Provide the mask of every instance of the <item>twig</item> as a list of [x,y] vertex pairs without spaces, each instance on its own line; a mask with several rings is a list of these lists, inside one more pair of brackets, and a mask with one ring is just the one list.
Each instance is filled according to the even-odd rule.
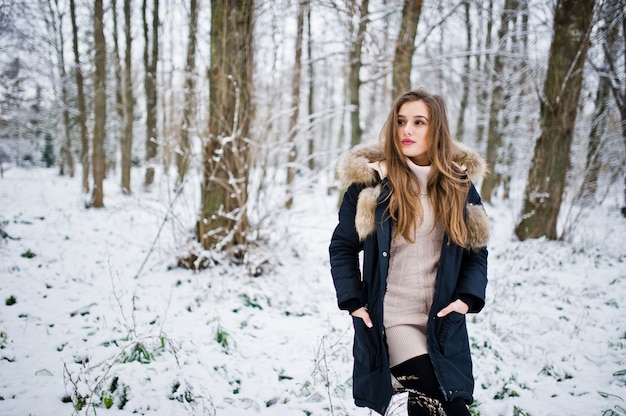
[[155,245],[158,240],[167,220],[173,208],[174,204],[180,195],[181,195],[185,185],[187,182],[189,175],[186,175],[184,180],[177,188],[175,192],[174,197],[170,203],[163,219],[160,225],[157,233],[152,243],[151,244],[147,254],[137,272],[134,277],[134,279],[138,279],[144,268],[150,256],[154,250]]

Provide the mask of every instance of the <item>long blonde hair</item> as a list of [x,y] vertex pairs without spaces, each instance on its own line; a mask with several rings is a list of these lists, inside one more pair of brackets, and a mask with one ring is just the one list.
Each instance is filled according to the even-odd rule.
[[396,224],[394,238],[401,236],[412,243],[414,229],[423,222],[423,210],[419,197],[419,183],[407,164],[406,159],[402,152],[398,132],[398,114],[402,105],[408,102],[421,101],[428,107],[430,113],[427,136],[428,144],[427,155],[431,164],[431,168],[427,184],[427,190],[434,209],[435,220],[443,223],[447,236],[460,247],[467,247],[468,232],[464,218],[464,209],[466,197],[471,183],[466,174],[454,161],[454,156],[463,152],[452,138],[450,132],[445,101],[441,96],[430,94],[420,89],[407,92],[397,98],[381,132],[387,168],[387,175],[391,188],[388,213]]

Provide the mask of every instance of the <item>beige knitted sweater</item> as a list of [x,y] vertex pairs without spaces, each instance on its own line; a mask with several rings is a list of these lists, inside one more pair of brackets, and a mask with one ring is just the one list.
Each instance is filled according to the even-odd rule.
[[416,356],[427,353],[426,332],[429,311],[433,300],[436,277],[444,233],[443,224],[434,224],[434,211],[426,190],[426,187],[430,166],[418,166],[407,160],[409,166],[416,176],[420,185],[420,201],[424,212],[423,222],[417,226],[413,243],[409,243],[401,236],[392,240],[386,292],[384,300],[384,324],[386,331],[390,362],[392,367]]

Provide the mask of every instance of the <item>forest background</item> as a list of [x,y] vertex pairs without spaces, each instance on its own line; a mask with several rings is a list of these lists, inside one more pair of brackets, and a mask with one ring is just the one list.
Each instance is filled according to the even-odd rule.
[[[519,0],[438,2],[394,1],[216,2],[137,0],[83,2],[50,0],[2,3],[0,163],[56,165],[61,174],[73,176],[79,163],[86,206],[104,207],[103,180],[116,172],[122,193],[151,189],[157,167],[175,179],[179,191],[189,171],[202,174],[201,200],[194,233],[202,248],[246,252],[249,243],[259,240],[263,219],[274,214],[273,206],[292,205],[296,177],[332,176],[337,154],[361,142],[376,140],[393,97],[412,87],[425,87],[447,98],[454,136],[483,153],[492,171],[479,186],[486,203],[495,198],[518,201],[520,216],[514,231],[520,239],[544,236],[555,239],[567,237],[580,211],[602,203],[612,194],[624,200],[624,155],[626,144],[624,5],[621,0],[533,2]],[[131,184],[130,167],[139,166],[146,171],[142,182]],[[199,265],[211,256],[194,251],[189,258]]]
[[[300,1],[102,0],[4,0],[0,2],[0,173],[17,168],[46,167],[75,180],[77,188],[66,191],[80,195],[84,209],[105,208],[110,188],[130,198],[158,192],[168,207],[163,222],[174,222],[174,248],[169,254],[174,265],[194,270],[211,269],[224,264],[235,265],[253,277],[271,273],[276,264],[268,253],[280,237],[276,232],[277,220],[321,191],[336,198],[334,167],[339,154],[359,143],[376,140],[394,96],[412,87],[422,87],[446,97],[454,136],[485,156],[493,173],[478,184],[484,201],[515,213],[506,234],[514,240],[543,238],[574,243],[586,240],[589,230],[584,219],[598,212],[625,214],[626,116],[626,5],[623,0],[587,1],[582,0],[384,1]],[[3,215],[0,201],[0,230],[5,241],[11,241],[11,219]],[[76,390],[70,398],[76,404],[80,399]]]

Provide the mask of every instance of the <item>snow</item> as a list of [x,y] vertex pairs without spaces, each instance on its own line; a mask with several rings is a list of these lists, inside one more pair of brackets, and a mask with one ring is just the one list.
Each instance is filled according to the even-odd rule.
[[[337,195],[322,184],[298,192],[292,211],[278,213],[271,223],[271,240],[252,254],[265,272],[255,278],[249,268],[220,262],[200,273],[173,267],[198,202],[193,192],[173,202],[167,187],[123,195],[114,179],[105,180],[105,209],[86,209],[78,178],[59,177],[54,169],[11,168],[0,179],[0,223],[12,239],[0,240],[0,415],[135,414],[178,415],[369,415],[369,410],[354,407],[351,396],[351,323],[345,312],[337,311],[326,250],[336,221]],[[615,209],[599,208],[583,219],[571,243],[539,239],[520,242],[511,237],[516,212],[502,201],[486,207],[492,219],[487,308],[469,319],[476,380],[474,415],[626,415],[626,402],[626,272],[625,221]],[[393,401],[389,414],[403,415],[402,395]],[[79,395],[85,398],[81,411],[64,402]],[[134,184],[140,183],[141,172],[134,172]]]

